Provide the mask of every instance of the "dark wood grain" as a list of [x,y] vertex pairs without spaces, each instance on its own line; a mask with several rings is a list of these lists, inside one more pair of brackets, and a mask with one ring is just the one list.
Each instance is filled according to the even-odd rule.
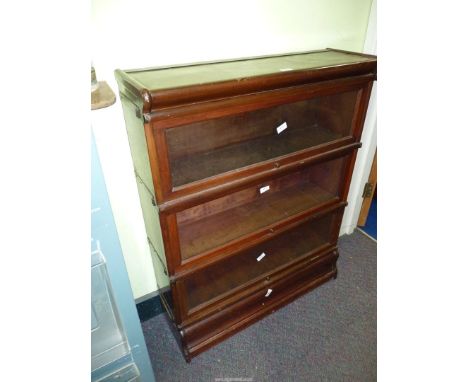
[[[314,149],[301,151],[265,162],[257,166],[251,166],[226,173],[221,177],[206,179],[200,187],[193,182],[189,193],[188,188],[181,192],[181,196],[165,201],[158,205],[162,213],[178,212],[207,201],[239,190],[249,186],[257,184],[266,180],[273,179],[309,166],[349,154],[361,146],[361,142],[355,142],[351,139],[346,138],[342,141],[324,145]],[[350,144],[342,145],[346,142]],[[225,183],[220,183],[222,179]]]
[[[166,137],[170,138],[182,126],[198,127],[195,123],[200,123],[209,129],[209,124],[213,119],[224,118],[242,118],[250,120],[251,113],[262,113],[267,116],[261,109],[282,106],[283,116],[298,120],[294,105],[303,102],[312,102],[310,98],[319,97],[313,101],[317,104],[309,114],[309,118],[305,118],[307,125],[303,123],[298,125],[303,127],[311,125],[310,113],[318,114],[325,108],[321,106],[324,100],[335,97],[340,93],[352,95],[339,97],[352,106],[355,92],[360,90],[368,84],[370,77],[366,76],[341,79],[318,84],[312,84],[299,88],[289,88],[232,98],[162,110],[151,116],[149,120],[153,127],[153,135],[161,149],[158,153],[157,160],[162,172],[154,174],[163,191],[162,199],[158,200],[159,204],[200,191],[206,190],[215,185],[228,183],[230,179],[241,178],[235,174],[240,171],[260,173],[265,170],[268,157],[261,162],[249,164],[247,150],[237,151],[238,167],[234,168],[224,167],[225,172],[215,176],[214,175],[197,182],[196,179],[187,179],[193,183],[175,186],[173,178],[179,176],[179,172],[172,173],[168,146],[160,130],[164,130]],[[356,129],[346,129],[350,125],[349,107],[345,107],[341,116],[342,121],[339,128],[334,127],[341,130],[340,134],[334,133],[330,127],[328,139],[321,143],[317,135],[315,145],[308,148],[297,147],[296,153],[306,152],[309,157],[326,150],[327,144],[343,146],[348,136],[352,141],[357,141],[352,132]],[[196,134],[189,142],[201,140],[207,141],[217,140],[217,130],[205,135]],[[290,155],[276,156],[270,155],[272,166],[282,166],[281,159]],[[268,125],[272,132],[278,125],[271,115],[264,123]],[[326,120],[323,115],[316,121],[326,124],[316,133],[327,131]],[[231,126],[231,130],[239,130],[240,135],[243,126]],[[175,159],[171,161],[179,168],[183,165]],[[218,120],[220,125],[212,125],[221,129],[222,121]],[[192,166],[190,170],[201,171]],[[251,152],[256,152],[256,148],[252,148]],[[335,140],[329,140],[335,135]],[[187,170],[182,173],[191,173]]]
[[[351,135],[351,124],[356,102],[357,91],[327,96],[237,115],[204,121],[167,130],[166,135],[172,178],[172,185],[175,187],[275,158],[337,140]],[[277,133],[277,127],[282,126],[286,128],[281,133]]]
[[[302,263],[288,275],[283,275],[279,281],[272,281],[269,285],[236,303],[231,304],[226,308],[217,312],[206,318],[197,321],[184,327],[183,336],[187,344],[188,354],[192,357],[209,348],[262,318],[266,315],[273,312],[304,293],[316,287],[326,281],[334,277],[335,272],[335,265],[338,254],[336,249],[321,256],[309,265]],[[264,297],[268,288],[274,290],[270,296]]]
[[[182,258],[186,259],[220,246],[225,243],[246,235],[259,229],[297,214],[339,197],[340,174],[344,163],[343,159],[336,159],[277,179],[268,181],[255,186],[207,203],[186,210],[178,216],[179,236]],[[261,187],[269,187],[268,191],[260,193]]]
[[[320,206],[319,208],[294,216],[292,218],[283,220],[278,223],[261,230],[254,234],[247,236],[248,240],[243,240],[235,242],[231,245],[224,247],[217,248],[208,254],[203,256],[196,256],[188,261],[182,261],[180,265],[175,267],[175,273],[170,275],[170,279],[174,282],[194,273],[207,268],[212,265],[237,255],[241,252],[262,244],[279,235],[312,219],[316,219],[335,212],[346,207],[347,203],[336,199],[331,202]],[[331,235],[334,239],[335,243],[338,235]]]
[[154,129],[165,129],[177,127],[189,123],[197,122],[209,119],[250,112],[262,109],[271,108],[281,105],[293,103],[321,97],[329,96],[340,93],[355,91],[361,89],[374,79],[373,75],[368,74],[355,77],[348,77],[303,85],[299,86],[282,88],[256,93],[252,93],[237,97],[220,98],[209,102],[194,103],[186,105],[162,108],[145,115],[145,119],[152,122]]
[[220,262],[214,264],[185,278],[184,283],[188,303],[189,313],[220,300],[239,291],[249,285],[253,285],[274,271],[278,271],[292,264],[296,261],[327,246],[336,241],[331,235],[333,228],[336,214],[329,214],[317,219],[309,220],[267,241]]
[[[136,128],[140,120],[144,130],[157,207],[150,213],[158,213],[170,283],[163,300],[171,316],[185,359],[190,359],[308,291],[337,276],[337,243],[341,222],[362,132],[372,86],[377,74],[377,60],[375,56],[331,49],[319,51],[139,70],[115,71],[120,93],[130,111],[134,106],[136,118],[129,114]],[[288,129],[278,135],[276,128],[285,121]],[[259,189],[266,186],[270,189],[261,195]],[[264,260],[256,261],[262,252],[266,254]]]

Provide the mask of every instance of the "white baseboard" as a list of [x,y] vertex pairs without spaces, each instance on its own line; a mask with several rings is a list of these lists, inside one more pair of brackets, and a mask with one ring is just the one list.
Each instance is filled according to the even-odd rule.
[[148,300],[159,295],[159,290],[157,290],[152,292],[151,292],[136,299],[135,300],[135,304],[138,304]]

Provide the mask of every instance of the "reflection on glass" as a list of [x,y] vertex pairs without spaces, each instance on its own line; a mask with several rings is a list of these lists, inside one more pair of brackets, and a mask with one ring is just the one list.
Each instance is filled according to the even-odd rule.
[[176,187],[250,165],[258,163],[339,139],[350,135],[352,120],[358,91],[352,91],[307,100],[222,118],[207,120],[166,130],[167,146],[173,187]]

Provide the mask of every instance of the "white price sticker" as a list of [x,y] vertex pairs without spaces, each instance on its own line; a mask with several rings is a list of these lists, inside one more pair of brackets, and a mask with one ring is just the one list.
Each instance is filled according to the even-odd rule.
[[266,295],[265,293],[265,297],[267,297],[271,294],[273,290],[272,289],[268,289]]
[[267,254],[263,253],[262,254],[258,256],[256,260],[258,261],[258,262],[262,260],[266,255]]
[[286,128],[287,130],[287,123],[285,122],[283,123],[279,126],[276,128],[277,132],[277,134],[279,134],[285,130]]
[[261,187],[259,191],[260,191],[260,195],[261,194],[269,190],[270,188],[270,186],[263,186],[265,187]]

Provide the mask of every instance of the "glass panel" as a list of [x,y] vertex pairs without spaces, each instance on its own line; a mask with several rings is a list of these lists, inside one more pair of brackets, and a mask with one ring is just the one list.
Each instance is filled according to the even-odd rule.
[[321,163],[276,179],[267,181],[254,187],[248,188],[177,213],[181,254],[182,258],[186,259],[215,248],[265,227],[339,197],[343,167],[348,157],[343,157],[326,162]]
[[358,91],[352,91],[307,100],[222,118],[214,119],[168,129],[166,131],[167,146],[173,186],[179,186],[288,154],[351,135],[352,121]]
[[204,270],[195,273],[186,279],[185,284],[187,295],[188,308],[192,309],[225,293],[232,292],[237,288],[243,286],[247,283],[262,277],[277,268],[312,252],[317,250],[333,240],[331,233],[334,215],[342,212],[336,212],[314,220],[310,220],[300,225],[248,250],[213,265]]

